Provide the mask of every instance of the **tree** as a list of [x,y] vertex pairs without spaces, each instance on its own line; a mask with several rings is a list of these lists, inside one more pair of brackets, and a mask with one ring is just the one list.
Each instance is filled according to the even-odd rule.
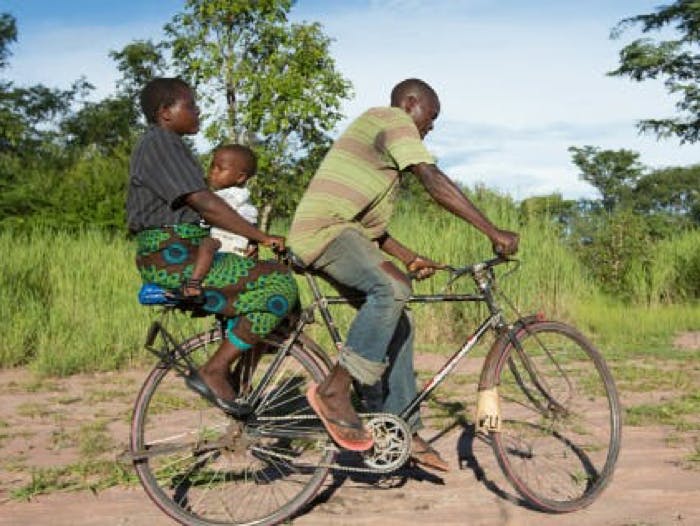
[[165,61],[158,46],[149,41],[135,41],[119,51],[112,51],[108,54],[117,64],[117,68],[123,76],[117,81],[117,93],[100,101],[83,103],[81,108],[64,119],[60,128],[68,144],[75,149],[94,148],[105,154],[109,154],[117,149],[130,145],[135,136],[142,130],[143,126],[140,121],[139,94],[144,85],[153,78],[165,73]]
[[0,70],[5,68],[7,65],[7,61],[11,53],[9,47],[10,43],[15,42],[17,37],[16,20],[8,13],[2,13],[0,16]]
[[548,219],[553,220],[564,229],[570,224],[577,212],[576,205],[576,201],[563,199],[562,195],[558,193],[542,196],[535,196],[524,199],[520,204],[519,209],[522,223],[526,224],[534,220],[539,220]]
[[119,51],[110,51],[109,55],[117,64],[117,68],[123,76],[117,81],[118,93],[131,99],[136,105],[141,90],[146,83],[156,77],[164,75],[167,65],[162,53],[163,44],[155,44],[150,40],[138,40],[127,45]]
[[637,211],[648,217],[657,236],[662,238],[664,234],[669,234],[681,227],[692,225],[700,226],[700,165],[685,167],[672,167],[655,170],[641,178],[634,189],[634,206]]
[[612,212],[618,206],[629,201],[635,184],[643,174],[644,166],[638,162],[639,153],[623,149],[615,151],[611,150],[604,150],[591,146],[585,146],[581,148],[572,146],[568,149],[572,154],[572,161],[581,171],[580,177],[594,186],[601,193],[603,209],[608,212]]
[[261,214],[261,226],[266,229],[269,215],[280,216],[290,212],[311,174],[311,165],[315,165],[330,143],[329,133],[341,117],[340,101],[349,95],[350,85],[337,71],[329,52],[330,41],[315,23],[290,24],[286,18],[293,0],[186,0],[184,11],[176,15],[165,28],[176,69],[197,89],[206,124],[204,134],[212,143],[233,142],[251,145],[259,156],[259,175],[252,182],[253,196],[257,203],[265,205]]
[[[631,297],[635,291],[634,276],[635,267],[647,268],[651,255],[649,247],[651,242],[647,223],[643,218],[628,208],[613,213],[589,217],[583,224],[576,226],[579,230],[573,240],[575,249],[581,259],[604,290],[617,295]],[[588,229],[588,234],[581,235]]]
[[676,106],[679,113],[679,117],[643,120],[637,125],[642,132],[653,131],[659,138],[677,136],[681,143],[693,143],[700,140],[700,53],[698,53],[700,42],[700,2],[696,0],[677,0],[671,4],[658,8],[656,13],[640,15],[624,19],[612,30],[611,38],[618,38],[630,25],[641,24],[643,34],[672,25],[678,34],[676,39],[657,41],[647,38],[637,39],[620,50],[620,67],[608,74],[614,76],[627,76],[638,82],[650,79],[662,78],[669,93],[681,97]]

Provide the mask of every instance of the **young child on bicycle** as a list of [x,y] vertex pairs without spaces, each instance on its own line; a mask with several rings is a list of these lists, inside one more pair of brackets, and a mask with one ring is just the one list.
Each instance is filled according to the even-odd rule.
[[[419,79],[407,79],[393,87],[390,107],[372,108],[356,119],[334,143],[312,179],[297,208],[288,237],[289,246],[304,263],[328,277],[340,288],[362,293],[367,297],[352,323],[338,361],[322,384],[309,388],[307,398],[334,440],[343,447],[361,451],[372,447],[372,438],[361,422],[352,404],[349,390],[354,379],[359,384],[368,409],[399,414],[417,394],[413,365],[413,328],[404,308],[411,293],[411,284],[406,274],[385,257],[382,252],[395,258],[420,279],[431,275],[439,265],[408,248],[391,236],[387,229],[393,211],[394,199],[401,178],[413,173],[437,203],[483,232],[491,241],[496,252],[505,255],[515,253],[518,245],[518,234],[496,228],[437,166],[421,141],[432,128],[440,110],[439,97],[429,85]],[[412,457],[421,464],[446,471],[449,465],[416,433],[422,424],[416,412],[409,423],[414,431]]]
[[[210,188],[244,219],[253,225],[257,224],[258,209],[250,202],[250,195],[245,183],[257,173],[257,160],[253,151],[244,145],[230,144],[215,148],[209,168],[208,179]],[[217,251],[233,253],[247,257],[257,257],[257,245],[245,237],[213,226],[210,232],[211,237],[201,241],[197,252],[197,256],[191,278],[183,285],[183,296],[190,298],[198,297],[202,294],[201,281],[209,270]]]
[[[197,133],[199,126],[199,112],[192,90],[186,82],[176,78],[155,78],[143,88],[140,98],[141,106],[149,126],[132,151],[126,208],[129,231],[135,235],[137,244],[136,264],[144,283],[154,283],[168,290],[177,290],[191,277],[199,246],[209,238],[209,229],[201,226],[202,219],[208,224],[236,233],[252,241],[277,250],[284,249],[285,238],[266,234],[250,223],[207,188],[201,166],[183,140],[183,136]],[[286,267],[274,261],[260,261],[227,252],[216,257],[202,282],[205,301],[202,309],[226,319],[223,343],[206,363],[186,378],[187,385],[223,409],[235,410],[234,400],[237,395],[229,381],[230,368],[234,361],[270,333],[296,304],[298,297],[296,282]]]

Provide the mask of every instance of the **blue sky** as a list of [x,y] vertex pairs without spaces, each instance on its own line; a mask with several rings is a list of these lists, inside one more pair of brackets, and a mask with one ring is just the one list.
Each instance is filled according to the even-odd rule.
[[[594,197],[595,190],[579,179],[567,147],[589,145],[612,149],[627,148],[641,153],[640,162],[652,167],[685,165],[700,162],[699,145],[680,146],[674,138],[658,142],[652,135],[638,136],[634,123],[642,118],[673,115],[673,101],[660,83],[634,83],[626,79],[606,77],[605,73],[616,67],[619,49],[637,35],[633,30],[614,41],[609,39],[610,30],[621,18],[654,11],[659,0],[588,0],[500,0],[383,0],[343,1],[299,0],[291,13],[294,20],[320,21],[326,34],[334,40],[331,51],[342,74],[354,84],[354,97],[343,106],[348,120],[370,106],[386,104],[391,86],[407,77],[420,77],[432,84],[441,96],[442,113],[426,142],[448,175],[468,185],[481,183],[517,198],[560,191],[567,198]],[[61,0],[0,0],[0,12],[11,12],[17,19],[19,32],[7,76],[21,86],[38,82],[64,88],[82,74],[97,87],[96,98],[111,93],[118,75],[107,53],[137,39],[161,39],[162,28],[183,5],[182,0]]]

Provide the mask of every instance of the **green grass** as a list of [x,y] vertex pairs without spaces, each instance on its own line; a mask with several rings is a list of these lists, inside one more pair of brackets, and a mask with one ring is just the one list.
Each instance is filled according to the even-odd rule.
[[29,500],[38,495],[58,491],[75,491],[88,489],[94,492],[118,485],[134,484],[137,479],[134,473],[117,462],[106,460],[86,460],[60,467],[40,468],[32,469],[30,482],[9,492],[11,497],[18,500]]
[[21,234],[0,231],[0,251],[13,256],[5,259],[0,270],[0,342],[0,365],[6,367],[28,365],[41,374],[66,375],[78,372],[114,370],[124,366],[153,359],[143,351],[144,336],[155,310],[140,306],[136,298],[140,282],[134,263],[134,249],[130,241],[95,231],[88,231],[74,235],[62,232],[37,231]]
[[[124,238],[90,230],[79,233],[43,230],[21,233],[0,231],[0,250],[8,256],[0,269],[0,367],[29,366],[41,376],[112,370],[156,360],[142,349],[145,332],[156,311],[139,305],[135,296],[141,284],[134,264],[134,244]],[[517,209],[509,198],[486,192],[477,192],[473,200],[495,223],[521,233],[520,268],[510,275],[499,268],[499,286],[520,313],[542,312],[548,317],[573,323],[600,345],[605,355],[612,358],[639,354],[672,358],[668,344],[675,332],[700,328],[700,304],[690,302],[680,291],[689,288],[681,273],[662,270],[693,265],[698,235],[688,234],[661,244],[651,278],[639,287],[639,303],[626,305],[602,295],[572,251],[561,243],[555,226],[545,221],[532,221],[521,227]],[[413,249],[438,261],[462,266],[491,256],[491,248],[483,235],[451,214],[431,206],[420,216],[409,206],[400,206],[391,225],[391,233]],[[419,349],[445,353],[459,345],[485,316],[483,306],[459,304],[418,305],[412,309],[417,328],[416,343]],[[445,290],[445,274],[415,284],[415,293],[436,293]],[[180,317],[182,336],[211,326],[211,319],[190,320]],[[355,313],[350,307],[332,309],[343,335]],[[318,324],[309,331],[332,356],[335,352],[324,329]],[[473,292],[473,285],[467,277],[451,289],[460,292]],[[302,303],[306,304],[311,296],[301,277]],[[663,303],[646,301],[651,297],[667,299]],[[287,229],[278,224],[273,230],[283,234]],[[515,319],[519,313],[508,311],[509,319]],[[44,390],[40,384],[32,389]]]
[[696,419],[700,412],[700,393],[694,392],[669,399],[657,404],[642,404],[627,408],[625,423],[633,426],[656,425],[667,425],[675,427],[679,431],[700,430],[700,420]]

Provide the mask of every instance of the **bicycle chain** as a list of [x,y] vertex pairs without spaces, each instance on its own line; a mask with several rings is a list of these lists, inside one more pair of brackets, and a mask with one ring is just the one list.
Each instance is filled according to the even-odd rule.
[[[313,464],[314,467],[320,467],[347,472],[379,474],[387,474],[395,471],[404,464],[410,454],[410,431],[408,435],[409,438],[405,455],[406,459],[401,462],[401,465],[392,464],[384,468],[377,468],[353,466],[344,465],[336,463],[323,463]],[[319,420],[317,415],[296,415],[295,416],[265,417],[259,417],[257,421]],[[374,419],[383,418],[395,422],[401,422],[406,430],[410,430],[405,422],[395,415],[387,413],[361,413],[357,415],[364,419],[369,417]],[[282,453],[264,448],[252,446],[251,449],[259,452],[265,455],[282,459],[293,463],[298,459],[290,455],[286,455]],[[325,448],[328,451],[332,451],[336,454],[345,451],[336,446],[329,437],[329,447]]]

